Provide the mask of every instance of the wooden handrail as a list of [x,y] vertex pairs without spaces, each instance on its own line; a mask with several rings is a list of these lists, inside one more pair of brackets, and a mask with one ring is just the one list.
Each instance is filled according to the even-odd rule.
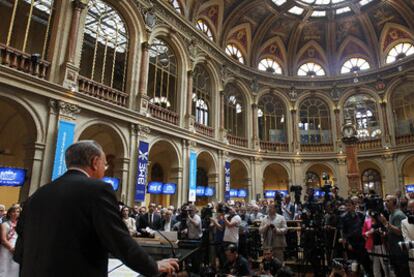
[[196,122],[195,121],[194,126],[197,132],[206,136],[210,137],[214,137],[214,128],[207,126]]
[[172,124],[177,125],[179,124],[179,118],[178,114],[174,112],[154,104],[150,103],[149,102],[148,107],[149,111],[152,116],[161,120],[168,122]]
[[332,152],[333,150],[333,144],[301,144],[300,148],[302,152]]
[[261,150],[265,150],[277,152],[287,152],[288,150],[288,144],[272,142],[268,141],[260,141],[260,148]]
[[227,134],[227,139],[229,143],[229,144],[243,147],[247,147],[247,139],[245,138],[240,137],[229,134]]

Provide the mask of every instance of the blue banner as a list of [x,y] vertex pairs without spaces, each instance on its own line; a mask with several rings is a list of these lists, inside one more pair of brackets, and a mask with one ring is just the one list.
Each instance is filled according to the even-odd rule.
[[243,198],[247,197],[247,193],[248,194],[246,189],[239,189],[237,193],[237,197],[239,198]]
[[174,183],[167,183],[163,184],[162,194],[169,195],[174,195],[176,191],[176,184]]
[[264,193],[264,197],[267,198],[275,198],[276,194],[276,192],[280,192],[278,193],[283,197],[287,195],[288,193],[288,191],[286,190],[265,190]]
[[74,137],[75,123],[61,120],[60,119],[58,127],[58,132],[56,145],[55,156],[53,167],[52,176],[52,180],[54,180],[66,172],[67,168],[65,162],[65,152],[68,147],[74,142]]
[[139,142],[138,157],[138,166],[136,182],[135,197],[135,201],[143,202],[145,201],[147,172],[148,159],[149,149],[149,145],[147,142],[141,141]]
[[148,193],[153,194],[162,194],[163,188],[163,184],[164,183],[160,182],[153,181],[148,183],[148,190],[147,188]]
[[225,164],[225,190],[224,197],[225,201],[231,200],[230,199],[230,162],[226,161]]
[[12,186],[16,187],[19,186],[23,186],[26,176],[26,171],[25,169],[15,168],[4,167],[0,167],[0,186]]
[[189,173],[189,201],[193,202],[196,201],[196,186],[197,166],[197,155],[195,152],[191,151],[190,154]]
[[204,196],[209,197],[210,197],[214,196],[215,190],[214,188],[210,187],[206,187],[204,192]]

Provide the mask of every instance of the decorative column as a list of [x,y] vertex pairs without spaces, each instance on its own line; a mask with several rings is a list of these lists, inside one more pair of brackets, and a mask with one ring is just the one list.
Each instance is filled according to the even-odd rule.
[[123,202],[126,203],[126,198],[125,193],[121,192],[126,191],[126,187],[129,182],[128,183],[129,169],[130,159],[125,157],[120,157],[115,160],[114,177],[120,178],[121,182],[122,189],[117,191],[116,193],[118,198],[119,199]]
[[257,118],[258,110],[258,105],[255,103],[253,103],[252,106],[252,117],[253,127],[252,142],[253,148],[257,150],[260,149],[260,141],[258,135],[258,122]]
[[297,152],[299,150],[299,146],[298,142],[297,137],[298,124],[296,114],[297,110],[295,109],[291,109],[292,124],[292,128],[293,138],[291,146],[291,150],[293,150],[293,152]]
[[[135,124],[136,130],[136,140],[135,138],[136,143],[135,147],[133,150],[133,155],[131,156],[135,161],[135,167],[133,171],[132,172],[132,176],[134,177],[134,181],[130,184],[130,188],[126,191],[131,192],[132,190],[132,194],[129,194],[127,198],[128,199],[128,203],[133,203],[135,199],[135,193],[137,180],[136,180],[138,168],[137,169],[138,163],[138,149],[140,141],[143,141],[148,142],[150,136],[151,130],[148,126],[139,124],[137,124],[136,126]],[[147,169],[147,178],[146,182],[148,183],[148,176],[149,168],[151,164],[149,160],[148,162]],[[149,200],[146,196],[144,204],[147,205],[147,204]],[[135,131],[132,128],[132,134],[130,135],[134,136],[133,132]],[[150,150],[150,146],[149,145],[149,149],[148,152]],[[148,154],[148,159],[149,157],[149,152]],[[133,126],[130,127],[134,128]]]
[[216,197],[217,201],[223,201],[224,199],[224,188],[225,190],[224,183],[225,176],[224,173],[224,162],[225,164],[224,151],[222,150],[218,150],[218,182],[215,188],[216,190]]
[[251,191],[248,192],[252,194],[250,199],[250,197],[249,196],[249,200],[256,199],[257,194],[260,194],[259,199],[263,198],[263,176],[261,173],[260,166],[262,161],[262,157],[251,157],[250,161],[251,161],[252,174],[252,178],[251,178],[253,183],[251,186]]
[[341,139],[340,141],[341,136],[341,132],[340,117],[340,110],[337,106],[334,110],[335,118],[336,136],[336,147],[340,147],[341,143]]
[[181,186],[178,187],[178,204],[181,204],[188,200],[189,180],[189,169],[190,149],[190,145],[188,140],[184,139],[182,141],[182,151],[183,155],[182,160],[182,169],[183,167],[182,174],[182,182]]
[[347,177],[347,165],[346,160],[347,162],[346,156],[343,155],[339,157],[336,160],[338,171],[338,178],[336,182],[335,183],[337,187],[338,185],[340,195],[344,197],[345,197],[349,194],[347,194],[349,187],[345,184],[348,182]]
[[224,91],[220,91],[220,137],[223,142],[227,142],[227,138],[226,137],[227,135],[227,131],[225,127],[225,93]]
[[396,190],[398,190],[405,191],[404,186],[400,184],[398,176],[398,168],[397,163],[395,158],[395,154],[391,153],[387,151],[387,153],[383,154],[382,157],[383,162],[384,166],[384,171],[382,176],[381,176],[384,195],[388,193],[394,194]]
[[191,70],[187,71],[187,97],[186,116],[186,120],[187,118],[186,124],[186,128],[190,130],[191,131],[195,131],[194,127],[195,119],[193,115],[192,116],[193,99],[192,101],[193,95],[193,72],[194,71]]
[[126,199],[125,203],[133,204],[134,203],[137,171],[138,153],[138,124],[131,124],[130,126],[129,149],[128,148],[130,160],[129,167],[129,175],[125,182],[122,182],[121,191],[121,199],[124,198]]
[[67,49],[66,59],[64,67],[64,75],[63,86],[71,90],[77,90],[78,85],[77,80],[79,69],[75,64],[76,51],[79,39],[79,34],[80,20],[82,12],[87,6],[89,0],[75,0],[71,2],[73,7],[69,33]]
[[386,107],[387,103],[386,101],[381,101],[380,103],[382,116],[383,118],[384,135],[383,133],[384,142],[385,144],[389,144],[390,142],[390,134],[388,126],[389,126],[388,123],[387,111]]
[[347,174],[349,189],[350,189],[349,194],[356,194],[361,191],[362,191],[362,187],[361,182],[357,155],[358,157],[358,152],[357,137],[351,138],[343,138],[343,142],[345,145],[345,151],[347,163]]
[[137,106],[138,110],[141,114],[145,114],[148,112],[148,108],[149,98],[147,94],[148,75],[149,63],[149,50],[150,46],[148,42],[144,42],[143,44],[142,42],[141,61],[139,83],[138,93]]

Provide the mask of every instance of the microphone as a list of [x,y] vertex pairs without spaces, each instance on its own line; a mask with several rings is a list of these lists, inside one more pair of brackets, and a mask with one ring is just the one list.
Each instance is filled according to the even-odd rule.
[[172,251],[173,258],[177,258],[174,246],[172,242],[163,234],[158,230],[155,230],[156,232],[168,242],[171,248],[171,253]]

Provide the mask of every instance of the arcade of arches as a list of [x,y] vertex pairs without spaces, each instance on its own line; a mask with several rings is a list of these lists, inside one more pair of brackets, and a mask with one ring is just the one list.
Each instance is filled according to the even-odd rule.
[[381,196],[414,183],[414,6],[412,1],[341,1],[328,5],[306,5],[300,1],[248,0],[171,1],[60,0],[0,0],[0,168],[22,168],[26,174],[21,186],[0,185],[0,203],[8,205],[22,201],[52,178],[60,122],[65,121],[74,124],[74,140],[93,139],[102,145],[107,155],[108,165],[106,176],[120,180],[116,195],[127,204],[134,203],[140,141],[149,144],[147,182],[176,184],[176,192],[170,195],[148,193],[145,200],[167,205],[179,205],[189,199],[190,153],[196,153],[196,186],[213,189],[213,195],[197,197],[197,205],[224,198],[226,162],[230,164],[230,188],[247,194],[233,197],[247,201],[262,197],[265,190],[287,190],[293,185],[320,187],[327,183],[337,185],[344,196],[349,192],[346,146],[343,142],[342,126],[348,122],[356,128],[357,164],[362,190],[374,189]]

